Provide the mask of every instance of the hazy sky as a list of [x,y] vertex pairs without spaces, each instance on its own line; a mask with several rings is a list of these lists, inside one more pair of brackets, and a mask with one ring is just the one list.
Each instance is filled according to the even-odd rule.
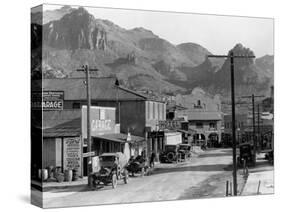
[[[241,43],[254,51],[257,57],[274,53],[274,43],[273,39],[274,31],[274,23],[273,19],[263,18],[255,18],[241,17],[225,16],[207,15],[165,12],[153,12],[132,10],[95,8],[87,7],[86,9],[97,18],[109,20],[126,29],[131,29],[137,27],[142,27],[150,30],[155,34],[162,38],[167,40],[173,44],[177,44],[189,42],[197,43],[208,49],[212,54],[225,54],[237,43]],[[45,5],[44,9],[50,10],[59,8],[62,6],[55,6]]]

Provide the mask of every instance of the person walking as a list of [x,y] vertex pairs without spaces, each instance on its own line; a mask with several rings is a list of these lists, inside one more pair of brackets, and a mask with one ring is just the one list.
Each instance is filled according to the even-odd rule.
[[156,155],[155,154],[153,151],[150,158],[150,168],[154,168],[154,166],[155,164],[154,165],[155,161],[154,163]]

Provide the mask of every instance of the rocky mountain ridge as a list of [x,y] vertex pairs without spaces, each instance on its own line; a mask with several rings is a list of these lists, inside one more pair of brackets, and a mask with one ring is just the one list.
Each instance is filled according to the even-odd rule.
[[[156,93],[185,93],[198,86],[211,93],[219,93],[227,97],[229,90],[229,60],[209,58],[206,56],[213,53],[198,44],[192,43],[186,43],[174,45],[156,35],[152,31],[142,28],[136,28],[128,30],[118,26],[112,22],[107,20],[97,19],[84,8],[80,8],[76,9],[63,7],[61,15],[57,9],[53,17],[49,11],[50,20],[45,19],[42,32],[43,52],[42,58],[43,60],[42,70],[44,75],[49,78],[56,77],[76,77],[80,75],[75,70],[86,63],[99,69],[98,75],[103,76],[113,75],[117,76],[124,85],[135,90],[150,90]],[[273,81],[274,57],[269,55],[253,60],[240,60],[235,63],[236,81],[237,91],[242,93],[245,89],[250,92],[266,93]],[[236,54],[255,54],[251,50],[245,47],[241,44],[237,44],[232,50]],[[35,21],[31,29],[35,40],[38,40],[36,30],[41,29]],[[31,66],[36,70],[36,65]]]

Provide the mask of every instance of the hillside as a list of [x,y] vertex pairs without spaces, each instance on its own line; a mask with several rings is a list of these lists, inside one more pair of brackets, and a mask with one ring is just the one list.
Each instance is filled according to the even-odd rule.
[[[36,22],[31,29],[34,40],[43,39],[43,57],[42,71],[45,77],[49,78],[58,77],[76,77],[82,75],[75,70],[86,63],[99,69],[98,76],[116,75],[124,85],[135,90],[150,90],[156,93],[167,93],[188,92],[193,88],[199,86],[211,93],[220,93],[227,97],[229,93],[229,60],[209,58],[205,57],[213,53],[198,44],[188,42],[178,45],[174,45],[156,35],[152,31],[142,28],[136,28],[128,30],[121,27],[108,20],[97,19],[83,8],[74,9],[69,7],[64,7],[53,11],[48,11],[44,14],[43,29],[43,38],[39,38],[40,34],[36,31],[42,27]],[[274,67],[273,56],[266,56],[253,60],[238,60],[235,65],[237,92],[242,94],[244,90],[251,92],[266,93],[273,82],[273,69]],[[241,44],[237,44],[232,50],[237,54],[246,53],[254,54],[251,50],[245,47]],[[36,57],[37,48],[33,48],[32,56]],[[34,65],[33,69],[38,71],[41,67]],[[41,16],[37,13],[35,13],[33,20]]]

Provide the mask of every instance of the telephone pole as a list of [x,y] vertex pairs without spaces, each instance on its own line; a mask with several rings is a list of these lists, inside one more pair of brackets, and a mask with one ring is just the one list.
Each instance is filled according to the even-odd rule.
[[[81,69],[77,69],[77,71],[81,71],[85,73],[86,77],[86,83],[85,81],[86,86],[87,98],[87,152],[90,153],[91,151],[91,131],[90,114],[91,100],[91,96],[90,77],[90,72],[98,71],[98,69],[91,69],[87,66],[89,65],[83,65]],[[90,175],[91,174],[90,171],[91,171],[89,165],[91,161],[91,155],[89,155],[87,159],[87,170],[88,182],[88,186],[92,187],[92,181]]]
[[234,66],[234,58],[244,58],[242,59],[249,58],[255,58],[255,56],[251,55],[234,55],[233,51],[232,51],[228,54],[230,55],[208,55],[208,57],[213,58],[230,58],[230,62],[231,88],[231,92],[232,112],[232,128],[233,148],[233,190],[234,196],[237,196],[237,170],[236,151],[236,131],[235,108],[235,88],[234,81],[235,83]]
[[265,97],[262,95],[256,95],[252,94],[251,96],[243,96],[240,98],[251,98],[252,102],[252,119],[253,135],[253,142],[254,158],[254,165],[256,164],[256,160],[257,144],[256,136],[255,121],[255,98],[261,97]]

